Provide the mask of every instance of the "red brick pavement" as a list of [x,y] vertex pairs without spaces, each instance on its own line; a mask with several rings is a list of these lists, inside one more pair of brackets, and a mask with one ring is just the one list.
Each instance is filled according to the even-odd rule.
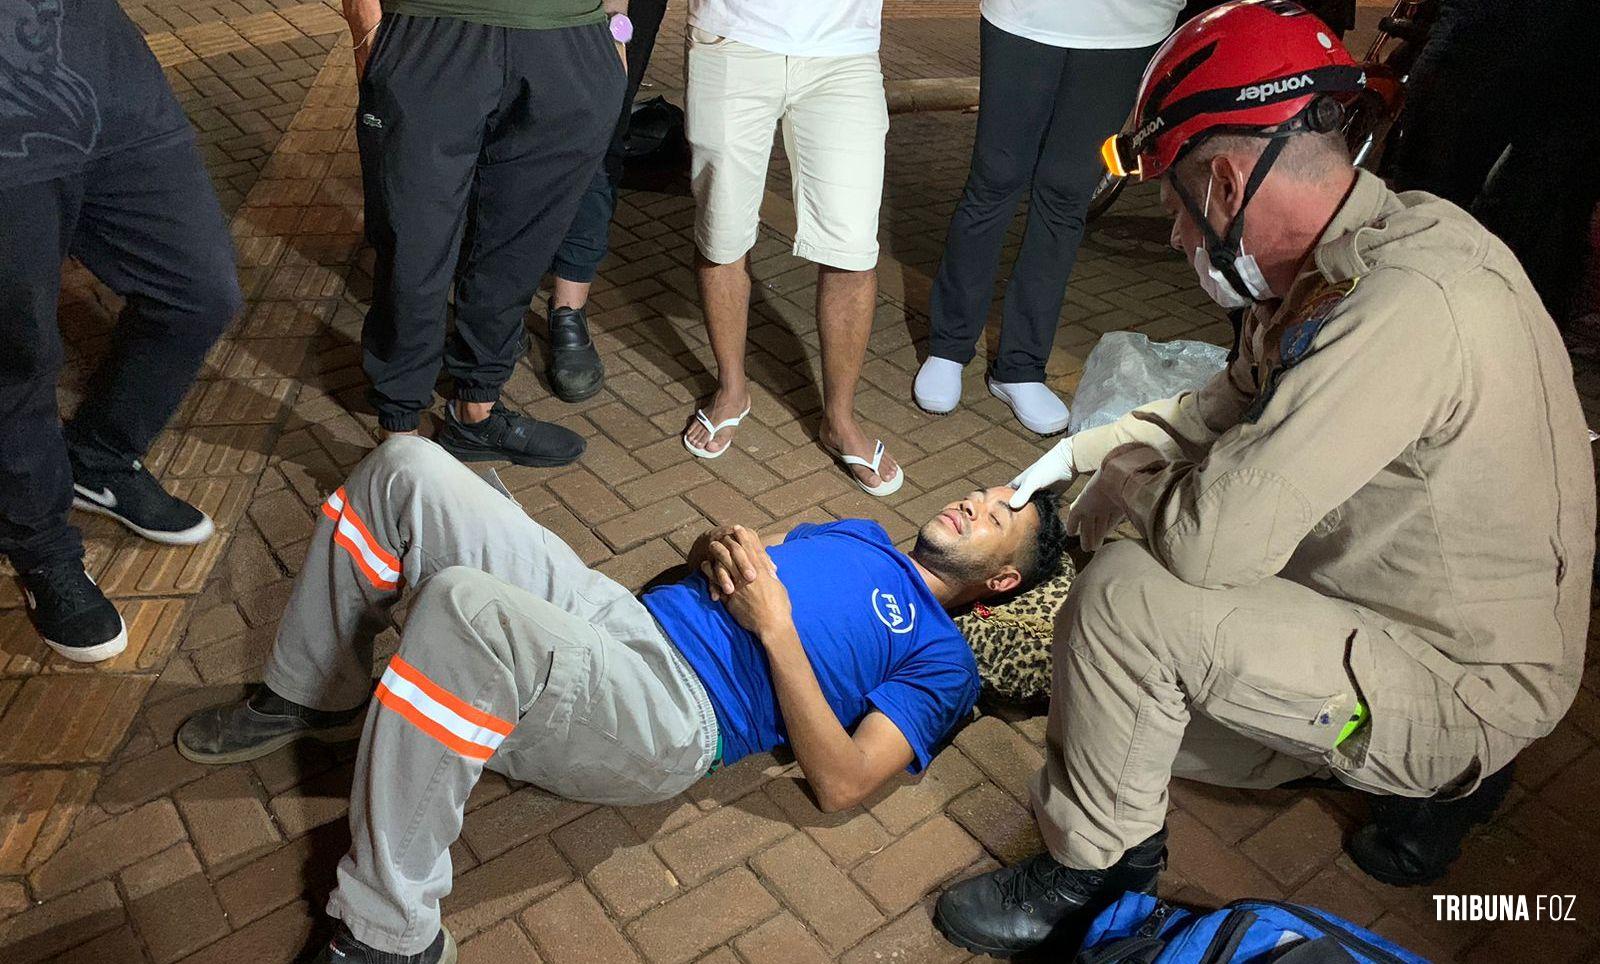
[[[86,524],[90,566],[127,611],[135,642],[115,663],[85,670],[48,657],[27,630],[9,586],[0,595],[0,960],[290,962],[327,932],[318,912],[345,846],[351,749],[297,748],[219,771],[184,762],[171,747],[173,730],[192,709],[235,695],[258,674],[321,498],[372,445],[373,418],[361,408],[358,333],[370,264],[360,251],[348,48],[337,48],[248,184],[233,225],[250,305],[149,461],[166,482],[212,510],[223,534],[205,548],[171,551],[138,544],[98,521]],[[753,257],[757,286],[750,368],[763,387],[733,453],[712,463],[692,461],[675,441],[710,365],[689,268],[691,202],[675,195],[626,194],[594,301],[594,328],[611,373],[606,391],[577,407],[551,399],[533,362],[521,364],[506,393],[522,409],[572,425],[590,440],[581,464],[559,471],[512,469],[502,475],[524,507],[604,570],[634,587],[676,561],[699,528],[733,519],[778,528],[802,519],[871,513],[901,540],[954,488],[990,481],[995,465],[1022,464],[1041,447],[973,384],[960,414],[930,419],[906,403],[942,233],[962,181],[974,125],[970,114],[897,116],[891,131],[883,287],[859,407],[908,469],[906,489],[884,503],[861,498],[811,442],[818,408],[813,272],[786,253],[782,167],[775,164],[768,225]],[[705,780],[681,798],[648,808],[578,806],[491,775],[476,789],[454,857],[458,880],[444,910],[468,961],[847,961],[964,961],[928,924],[930,900],[947,881],[1038,850],[1024,783],[1043,758],[1043,719],[986,717],[965,728],[919,780],[904,779],[853,812],[825,816],[813,806],[792,763],[763,754]],[[1173,789],[1173,861],[1162,887],[1167,895],[1208,907],[1242,895],[1285,896],[1331,908],[1442,960],[1595,959],[1600,841],[1589,806],[1600,770],[1600,704],[1592,671],[1567,722],[1524,754],[1503,818],[1473,837],[1459,866],[1435,887],[1406,892],[1366,880],[1340,852],[1340,839],[1360,817],[1361,804],[1347,794],[1233,791],[1178,782]],[[1182,264],[1169,257],[1148,193],[1134,192],[1085,244],[1050,367],[1052,382],[1067,391],[1099,332],[1132,326],[1158,337],[1221,337],[1226,331]],[[1579,893],[1578,924],[1559,926],[1438,924],[1432,893]],[[69,405],[87,360],[103,348],[112,299],[74,274],[63,313],[75,359],[63,393]],[[927,63],[972,64],[971,19],[919,18]],[[212,65],[238,41],[171,22],[182,49],[155,37],[178,61]],[[1577,377],[1587,406],[1600,412],[1600,368],[1583,362]],[[319,13],[260,11],[332,39]],[[264,42],[283,28],[259,19],[251,27]]]

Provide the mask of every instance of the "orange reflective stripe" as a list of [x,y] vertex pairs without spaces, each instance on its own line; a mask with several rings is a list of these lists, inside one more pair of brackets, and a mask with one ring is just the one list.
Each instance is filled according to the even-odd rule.
[[396,654],[391,660],[389,668],[415,686],[429,697],[469,722],[505,736],[511,735],[515,725],[470,705],[436,684]]
[[380,682],[376,689],[376,695],[382,705],[397,713],[421,731],[460,755],[478,761],[485,761],[493,755],[494,751],[487,747],[461,739],[430,719],[410,703],[396,695]]

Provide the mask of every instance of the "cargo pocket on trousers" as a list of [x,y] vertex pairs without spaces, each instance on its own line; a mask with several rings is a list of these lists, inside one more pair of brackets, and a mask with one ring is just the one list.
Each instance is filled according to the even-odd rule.
[[1348,669],[1347,655],[1360,628],[1353,623],[1342,637],[1333,628],[1324,642],[1307,642],[1307,633],[1316,631],[1303,620],[1286,615],[1236,611],[1224,619],[1217,632],[1216,666],[1202,705],[1203,711],[1229,728],[1271,749],[1300,759],[1329,763],[1335,746],[1358,701],[1357,689]]

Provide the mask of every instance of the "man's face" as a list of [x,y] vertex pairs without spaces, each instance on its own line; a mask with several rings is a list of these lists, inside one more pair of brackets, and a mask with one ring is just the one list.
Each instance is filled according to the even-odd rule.
[[[1014,511],[1007,504],[1015,489],[1001,486],[971,492],[966,497],[950,503],[919,530],[915,555],[924,564],[946,576],[972,585],[1004,577],[1007,570],[1016,575],[1014,562],[1021,546],[1036,536],[1039,524],[1038,511],[1032,503]],[[1003,592],[1011,586],[995,586],[995,592]]]
[[1163,208],[1172,220],[1172,226],[1169,238],[1169,245],[1187,261],[1195,250],[1205,244],[1202,231],[1178,196],[1171,183],[1171,177],[1179,176],[1175,170],[1170,176],[1160,179],[1160,199]]

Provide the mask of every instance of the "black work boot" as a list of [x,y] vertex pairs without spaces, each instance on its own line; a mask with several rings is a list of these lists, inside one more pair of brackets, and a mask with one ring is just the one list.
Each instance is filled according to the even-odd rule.
[[179,729],[176,739],[178,752],[185,758],[198,763],[221,765],[257,759],[297,740],[314,739],[328,744],[359,739],[364,721],[365,704],[346,711],[320,711],[289,701],[262,683],[248,699],[201,710],[189,717]]
[[458,957],[457,945],[450,932],[442,927],[432,944],[425,950],[416,954],[405,955],[377,950],[363,943],[352,936],[342,922],[329,943],[314,960],[314,964],[456,964]]
[[591,397],[601,390],[604,377],[604,368],[589,332],[585,308],[557,307],[552,304],[548,307],[550,354],[547,375],[555,395],[565,402],[578,402]]
[[1152,892],[1166,856],[1165,828],[1126,852],[1120,860],[1105,870],[1079,870],[1065,867],[1045,852],[1021,862],[949,887],[939,898],[933,922],[949,941],[976,953],[1005,958],[1067,938],[1076,924],[1086,925],[1093,916],[1128,891]]
[[1505,797],[1511,784],[1512,767],[1508,765],[1482,781],[1474,792],[1458,799],[1414,798],[1395,796],[1375,796],[1371,804],[1371,821],[1356,832],[1346,846],[1356,865],[1375,879],[1394,886],[1413,886],[1429,883],[1441,877],[1460,855],[1462,842],[1473,826],[1488,821]]

